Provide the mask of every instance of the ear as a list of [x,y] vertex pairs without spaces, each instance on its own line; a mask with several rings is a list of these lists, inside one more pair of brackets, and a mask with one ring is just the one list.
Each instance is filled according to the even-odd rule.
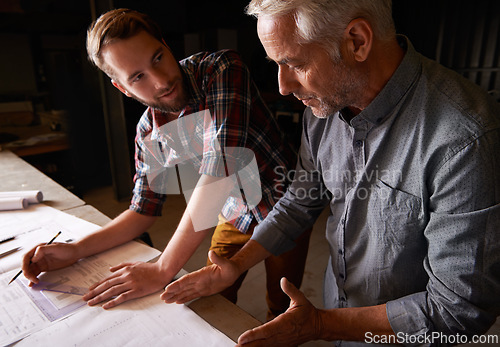
[[372,48],[373,40],[373,30],[370,23],[366,19],[362,18],[356,18],[349,23],[345,31],[345,36],[347,43],[347,48],[350,55],[358,62],[363,62],[367,59]]
[[112,79],[111,80],[112,85],[122,92],[122,93],[128,97],[130,97],[130,95],[128,91],[122,86],[118,83]]

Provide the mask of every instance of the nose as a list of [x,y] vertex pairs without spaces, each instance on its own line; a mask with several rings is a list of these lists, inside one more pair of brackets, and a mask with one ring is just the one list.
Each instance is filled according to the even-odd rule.
[[295,74],[288,66],[284,65],[279,65],[278,73],[279,93],[285,96],[290,94],[294,92],[297,87],[298,82],[296,78]]
[[158,69],[157,69],[152,72],[151,77],[153,85],[155,89],[165,89],[168,85],[168,75],[162,71]]

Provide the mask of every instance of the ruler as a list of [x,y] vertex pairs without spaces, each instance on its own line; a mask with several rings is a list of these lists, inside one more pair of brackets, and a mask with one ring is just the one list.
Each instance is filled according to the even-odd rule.
[[83,300],[79,300],[73,301],[67,305],[60,307],[56,306],[43,292],[47,291],[57,292],[75,295],[82,295],[88,292],[86,288],[72,286],[70,285],[55,283],[54,284],[41,282],[30,287],[28,280],[23,278],[16,281],[21,288],[46,317],[51,322],[64,317],[70,314],[87,303]]
[[29,288],[41,291],[48,291],[57,292],[82,296],[88,292],[88,288],[80,287],[75,286],[66,284],[58,283],[50,283],[41,281],[43,282],[36,283]]

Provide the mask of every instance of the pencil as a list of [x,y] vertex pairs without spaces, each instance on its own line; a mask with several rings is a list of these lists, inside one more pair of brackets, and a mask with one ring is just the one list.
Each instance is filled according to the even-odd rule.
[[13,240],[17,237],[16,236],[12,236],[7,238],[6,238],[2,240],[0,240],[0,244],[3,243]]
[[22,247],[18,247],[13,249],[12,249],[8,251],[1,253],[0,254],[0,258],[2,258],[14,253],[20,250],[21,248]]
[[[19,277],[22,273],[22,268],[10,281],[8,284],[9,285]],[[63,232],[59,231],[46,245],[48,245],[52,244],[55,239]],[[31,264],[31,261],[30,262]]]

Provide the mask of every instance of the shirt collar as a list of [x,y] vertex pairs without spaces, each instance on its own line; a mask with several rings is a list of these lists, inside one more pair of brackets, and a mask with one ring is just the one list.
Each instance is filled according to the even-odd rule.
[[195,72],[190,69],[188,65],[182,64],[182,60],[179,65],[183,76],[185,85],[186,85],[186,89],[189,95],[187,106],[181,111],[181,115],[184,114],[186,109],[193,105],[201,103],[203,99],[203,94],[199,87],[196,79]]
[[[416,81],[421,72],[421,61],[418,54],[407,37],[398,34],[397,39],[399,44],[406,52],[404,57],[397,69],[387,83],[380,92],[364,110],[352,119],[363,119],[373,124],[380,124],[391,114],[395,107]],[[342,110],[338,116],[342,117]]]

